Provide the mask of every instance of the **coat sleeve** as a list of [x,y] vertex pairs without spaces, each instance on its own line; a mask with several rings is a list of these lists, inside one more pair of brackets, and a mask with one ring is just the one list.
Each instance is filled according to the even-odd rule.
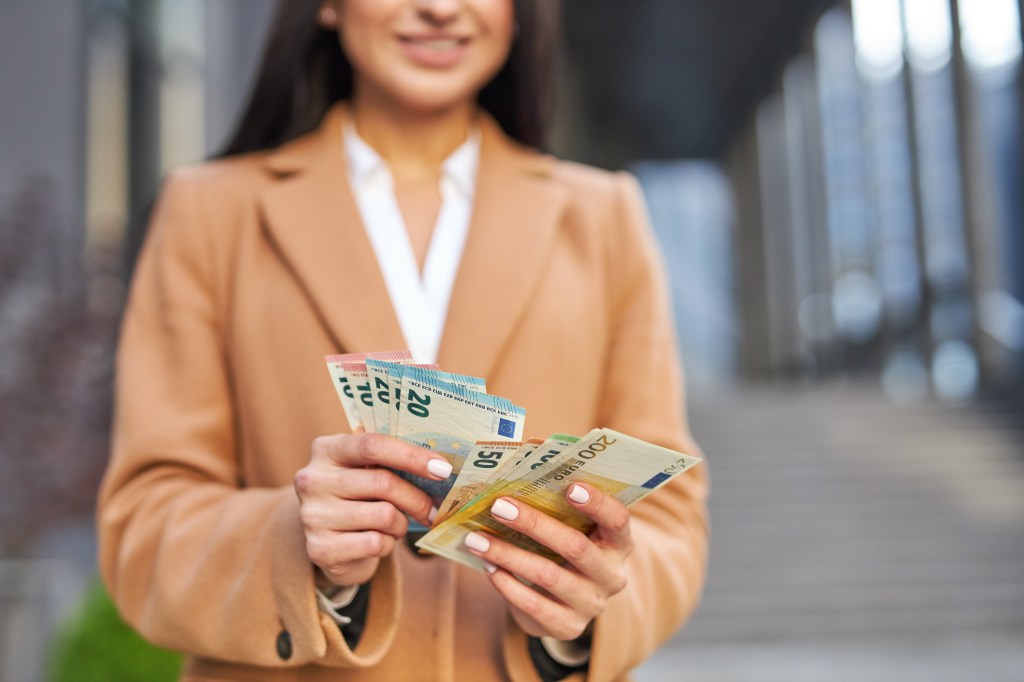
[[[669,290],[660,253],[650,227],[638,182],[624,172],[615,178],[615,205],[608,254],[611,332],[598,424],[692,455],[704,457],[689,433],[685,414],[683,378],[671,312]],[[628,585],[624,591],[610,599],[604,613],[595,621],[587,681],[600,682],[619,680],[648,657],[681,627],[698,603],[704,582],[709,534],[707,500],[709,482],[706,461],[681,475],[631,509],[631,527],[636,549],[627,562]],[[503,646],[516,680],[538,680],[524,653],[526,646],[513,627]],[[584,674],[574,674],[570,680],[583,679]]]
[[[702,458],[702,453],[690,434],[686,418],[683,377],[672,316],[669,290],[660,253],[649,224],[639,185],[633,176],[622,173],[617,184],[620,240],[616,253],[622,268],[614,267],[615,279],[621,279],[612,298],[613,324],[603,408],[604,424],[655,443]],[[589,679],[598,682],[615,679],[647,658],[680,628],[699,602],[704,583],[709,531],[707,507],[708,471],[706,461],[678,477],[631,509],[635,551],[628,561],[628,587],[609,601],[608,608],[595,624]]]
[[100,493],[98,517],[100,571],[124,619],[155,644],[196,655],[257,666],[293,666],[311,663],[362,668],[378,663],[391,644],[396,629],[399,585],[394,563],[385,559],[375,579],[366,628],[357,650],[348,649],[335,623],[317,609],[312,565],[306,557],[296,495],[292,488],[241,488],[230,367],[224,342],[223,281],[212,239],[212,225],[204,224],[203,198],[210,194],[202,169],[172,173],[163,190],[134,280],[122,328],[118,356],[112,454]]

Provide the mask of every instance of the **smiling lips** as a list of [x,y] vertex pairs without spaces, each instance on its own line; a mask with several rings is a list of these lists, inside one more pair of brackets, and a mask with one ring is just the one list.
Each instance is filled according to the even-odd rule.
[[431,68],[443,68],[452,66],[458,63],[468,48],[470,38],[447,36],[399,36],[399,40],[405,53],[414,63]]

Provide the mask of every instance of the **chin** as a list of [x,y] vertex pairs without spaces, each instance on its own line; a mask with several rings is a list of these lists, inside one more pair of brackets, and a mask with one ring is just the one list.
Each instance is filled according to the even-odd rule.
[[476,91],[468,96],[449,98],[437,96],[411,96],[407,93],[397,101],[401,108],[412,113],[421,114],[429,114],[440,113],[452,110],[464,105],[468,102],[472,103],[476,101]]
[[422,82],[405,84],[393,92],[393,98],[400,106],[411,111],[425,114],[446,111],[470,103],[475,103],[477,96],[486,83],[485,81],[478,84],[474,82],[471,87],[467,87],[465,83],[455,84],[438,83],[435,79],[434,82]]

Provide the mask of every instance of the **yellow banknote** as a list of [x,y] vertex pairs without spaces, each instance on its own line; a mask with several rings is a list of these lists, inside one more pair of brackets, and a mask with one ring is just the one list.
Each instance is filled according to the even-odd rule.
[[592,532],[594,524],[588,517],[571,506],[565,499],[567,487],[576,482],[585,482],[614,497],[627,506],[634,504],[676,476],[700,462],[698,458],[657,446],[609,429],[596,429],[527,475],[492,487],[435,527],[416,543],[418,547],[479,570],[483,563],[464,548],[464,538],[471,532],[487,533],[544,556],[559,560],[558,549],[543,547],[530,538],[509,528],[492,517],[490,507],[497,498],[505,496],[515,498],[584,533]]

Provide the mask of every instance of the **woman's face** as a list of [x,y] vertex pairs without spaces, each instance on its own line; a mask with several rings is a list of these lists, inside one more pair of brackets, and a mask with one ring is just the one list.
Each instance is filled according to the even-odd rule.
[[[342,47],[354,70],[357,96],[373,95],[409,110],[424,113],[437,111],[474,101],[478,92],[496,75],[506,61],[514,35],[514,17],[513,0],[325,0],[319,19],[326,27],[338,29]],[[337,25],[331,27],[332,9]]]

